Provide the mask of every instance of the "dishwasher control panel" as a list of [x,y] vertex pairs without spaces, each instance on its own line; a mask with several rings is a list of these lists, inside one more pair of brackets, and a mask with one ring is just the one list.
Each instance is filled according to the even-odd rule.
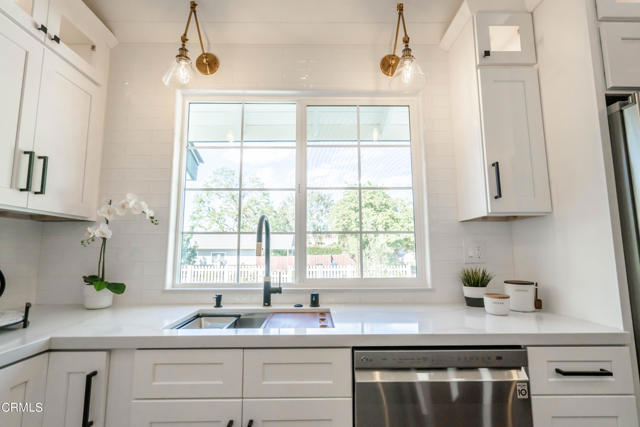
[[432,350],[426,349],[391,350],[381,349],[354,350],[354,369],[382,369],[423,368],[478,368],[507,367],[518,368],[527,366],[527,354],[525,349],[436,349]]

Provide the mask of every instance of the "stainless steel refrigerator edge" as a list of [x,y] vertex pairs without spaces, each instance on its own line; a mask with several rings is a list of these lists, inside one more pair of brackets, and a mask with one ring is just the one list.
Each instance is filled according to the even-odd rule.
[[626,268],[633,325],[637,354],[640,354],[640,219],[638,215],[640,209],[640,93],[634,93],[629,96],[627,100],[619,101],[608,107],[608,119],[610,131],[614,169],[619,210],[620,221]]

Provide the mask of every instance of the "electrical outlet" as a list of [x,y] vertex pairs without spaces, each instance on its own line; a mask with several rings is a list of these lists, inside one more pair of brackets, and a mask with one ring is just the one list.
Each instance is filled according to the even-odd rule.
[[464,264],[481,264],[486,262],[485,255],[486,249],[486,245],[484,241],[474,240],[470,241],[465,241],[463,245],[464,257]]

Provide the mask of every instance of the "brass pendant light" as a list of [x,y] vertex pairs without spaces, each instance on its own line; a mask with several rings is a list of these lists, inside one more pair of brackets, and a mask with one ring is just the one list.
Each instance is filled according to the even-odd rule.
[[[420,90],[426,82],[424,74],[415,59],[409,46],[409,42],[404,15],[403,3],[398,3],[397,6],[398,17],[396,26],[393,53],[383,57],[380,62],[380,68],[383,74],[387,76],[392,77],[391,84],[392,89],[407,91]],[[401,21],[404,33],[403,40],[404,47],[402,51],[402,57],[397,57],[396,52]]]
[[219,62],[217,57],[211,53],[205,52],[200,29],[196,10],[197,4],[195,1],[190,1],[190,11],[184,32],[181,37],[181,46],[171,66],[162,79],[165,85],[170,86],[173,84],[184,85],[189,83],[193,75],[193,65],[189,56],[186,46],[188,39],[187,35],[192,17],[194,18],[202,54],[197,57],[195,65],[197,69],[201,74],[210,75],[216,72],[219,67]]

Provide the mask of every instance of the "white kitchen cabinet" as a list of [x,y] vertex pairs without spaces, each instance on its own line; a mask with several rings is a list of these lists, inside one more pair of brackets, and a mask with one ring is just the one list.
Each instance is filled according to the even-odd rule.
[[0,370],[0,402],[13,402],[26,405],[23,411],[0,412],[0,426],[5,427],[42,427],[46,383],[48,354],[42,354],[1,369]]
[[317,426],[330,427],[343,427],[352,425],[352,400],[345,398],[327,398],[319,399],[247,399],[243,401],[242,413],[243,425],[248,425],[250,421],[253,421],[252,427],[281,426],[285,425],[289,427],[313,427]]
[[532,15],[526,12],[479,12],[475,15],[476,45],[477,64],[481,65],[536,64],[536,59]]
[[523,213],[545,213],[551,211],[549,186],[543,125],[537,71],[532,67],[503,67],[501,68],[479,68],[479,76],[482,128],[485,157],[485,171],[488,207],[488,214],[498,214],[517,215]]
[[209,399],[185,400],[137,400],[132,403],[130,427],[139,427],[174,426],[185,427],[189,426],[200,427],[240,427],[242,414],[242,399]]
[[617,22],[600,23],[600,32],[607,89],[615,89],[634,88],[640,86],[640,22],[627,23]]
[[635,396],[532,396],[532,408],[535,427],[638,427]]
[[35,210],[78,216],[90,216],[95,205],[97,188],[86,183],[92,168],[100,167],[100,155],[96,146],[100,147],[101,136],[96,125],[98,111],[97,86],[85,76],[51,51],[45,51],[34,148],[36,155],[33,182],[33,190],[29,196],[28,207]]
[[0,126],[0,204],[25,208],[27,204],[29,186],[31,179],[29,172],[29,164],[34,161],[33,147],[43,53],[44,47],[24,30],[10,22],[9,18],[0,14],[0,57],[4,59],[0,69]]
[[92,427],[103,427],[105,418],[108,367],[108,353],[104,351],[88,352],[81,351],[77,352],[54,352],[50,354],[46,390],[44,427],[75,427],[83,425],[83,421],[93,422]]
[[596,0],[598,18],[602,20],[640,20],[640,2],[632,0]]
[[351,351],[346,348],[330,349],[248,349],[244,351],[244,370],[243,385],[244,397],[350,397],[352,388],[351,379]]
[[0,11],[17,23],[39,41],[43,41],[45,37],[45,30],[47,23],[47,19],[49,7],[49,0],[0,0]]

